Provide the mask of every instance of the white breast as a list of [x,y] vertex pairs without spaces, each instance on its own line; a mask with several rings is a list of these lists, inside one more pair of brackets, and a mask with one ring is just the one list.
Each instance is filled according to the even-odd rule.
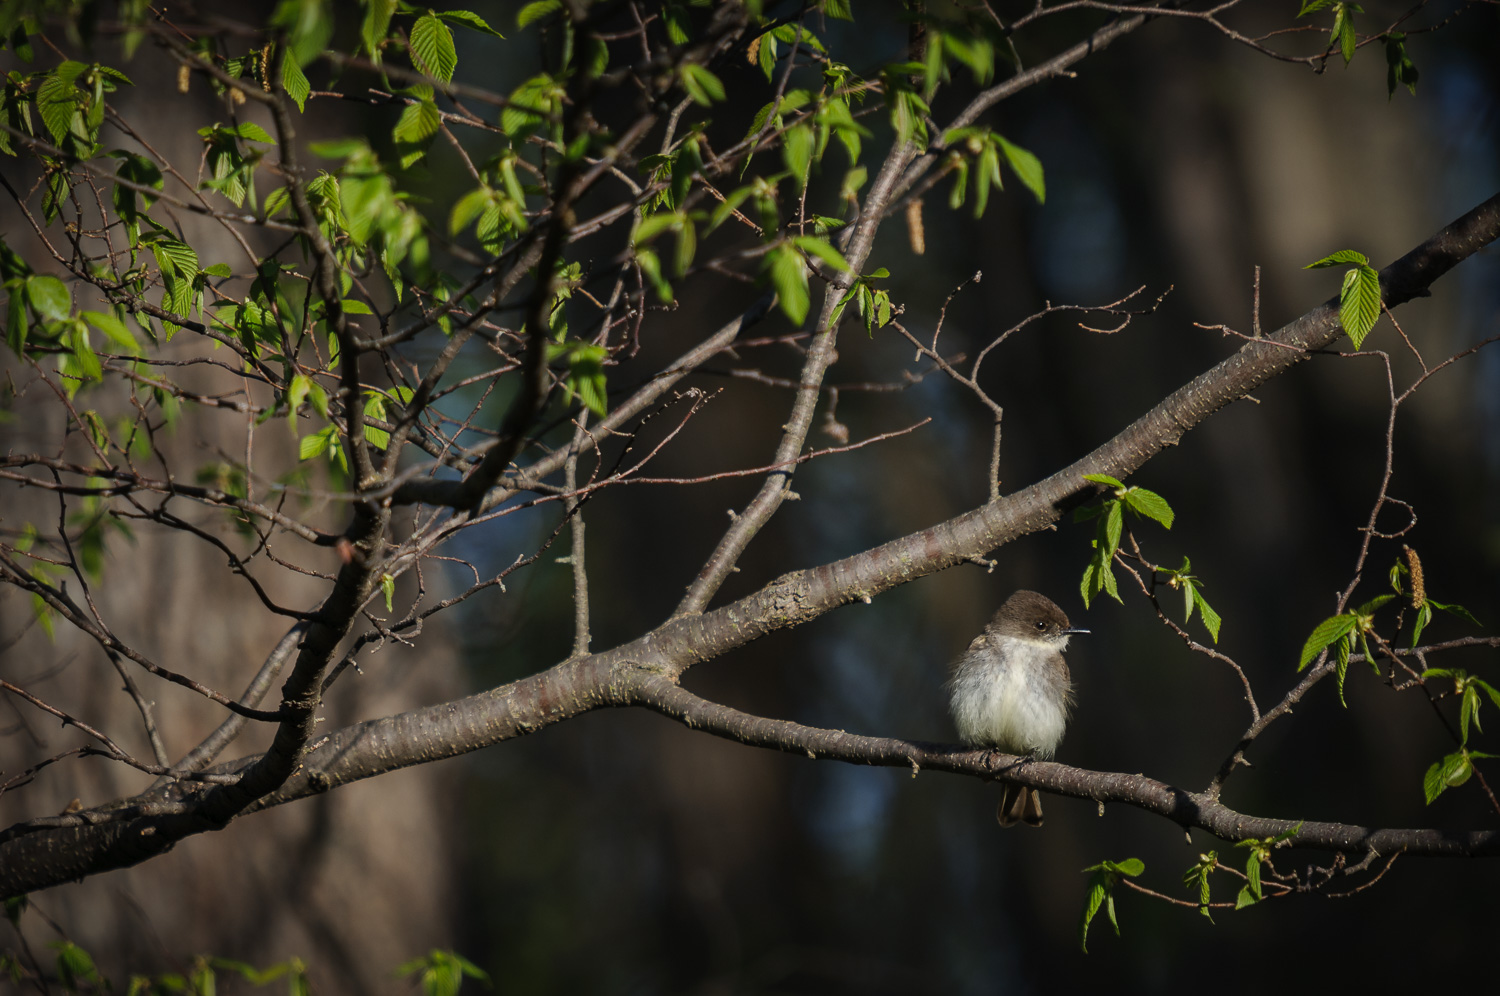
[[951,685],[951,706],[956,728],[962,740],[970,745],[992,747],[1011,753],[1033,753],[1042,758],[1051,758],[1063,737],[1068,715],[1068,687],[1053,676],[1037,669],[1011,665],[998,665],[967,656],[956,672]]

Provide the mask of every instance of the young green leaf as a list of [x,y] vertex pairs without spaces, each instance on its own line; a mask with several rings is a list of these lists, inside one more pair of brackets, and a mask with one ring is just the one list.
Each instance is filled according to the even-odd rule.
[[316,433],[303,437],[299,441],[299,460],[307,460],[323,454],[328,450],[336,435],[336,427],[331,425]]
[[1365,255],[1353,250],[1341,250],[1307,265],[1303,269],[1325,268],[1347,263],[1352,263],[1362,265],[1368,265],[1369,261]]
[[1330,43],[1336,40],[1339,46],[1341,54],[1346,65],[1352,61],[1357,45],[1357,38],[1353,25],[1352,15],[1356,11],[1363,11],[1357,3],[1340,2],[1335,5],[1335,22],[1331,34]]
[[518,29],[524,29],[531,24],[545,17],[562,9],[561,0],[533,0],[524,5],[517,15],[516,25]]
[[778,296],[782,310],[794,325],[800,326],[806,318],[810,303],[806,265],[800,253],[789,244],[783,244],[768,254],[768,270],[771,283]]
[[1106,539],[1105,554],[1108,559],[1112,559],[1114,554],[1118,549],[1123,530],[1123,504],[1119,501],[1108,502],[1105,518],[1104,532]]
[[1448,788],[1463,785],[1471,776],[1473,771],[1469,752],[1462,749],[1446,756],[1429,767],[1424,776],[1423,785],[1426,804],[1430,804]]
[[680,70],[680,77],[683,87],[694,101],[700,105],[707,106],[715,102],[723,102],[726,97],[724,86],[717,76],[705,67],[695,63],[684,63]]
[[1211,851],[1200,855],[1198,863],[1188,869],[1184,874],[1182,879],[1184,886],[1191,890],[1196,887],[1200,914],[1213,922],[1213,918],[1210,910],[1211,896],[1209,876],[1218,866],[1217,851]]
[[1345,276],[1340,299],[1340,321],[1356,349],[1360,348],[1367,333],[1372,329],[1379,317],[1381,305],[1381,295],[1378,272],[1368,265],[1361,265],[1351,269]]
[[407,169],[424,156],[429,145],[441,126],[441,115],[433,100],[419,100],[405,107],[392,132],[392,136],[400,156],[401,169]]
[[1009,165],[1018,178],[1033,194],[1039,205],[1045,202],[1045,182],[1042,164],[1033,153],[1010,142],[998,134],[994,136]]
[[1204,626],[1210,633],[1215,643],[1218,641],[1222,623],[1220,615],[1207,603],[1198,587],[1194,586],[1191,592],[1193,601],[1199,610]]
[[1121,876],[1136,877],[1144,872],[1144,863],[1139,859],[1131,858],[1118,862],[1107,860],[1082,870],[1086,873],[1093,873],[1079,927],[1079,938],[1081,949],[1087,954],[1087,936],[1091,922],[1101,907],[1105,907],[1115,933],[1119,937],[1120,931],[1114,907],[1112,891]]
[[[385,421],[386,411],[385,405],[386,399],[382,394],[372,391],[367,397],[363,412],[366,419],[373,419]],[[371,445],[383,450],[387,448],[389,441],[389,431],[367,424],[364,430],[365,438]]]
[[504,36],[490,26],[482,17],[475,13],[467,10],[448,10],[437,12],[437,16],[446,21],[463,25],[474,30],[502,39]]
[[807,180],[814,152],[815,138],[813,130],[808,125],[797,125],[787,130],[783,136],[783,155],[787,168],[799,190],[804,186]]
[[1087,953],[1087,938],[1090,926],[1092,921],[1105,901],[1108,891],[1101,874],[1096,874],[1089,887],[1079,929],[1079,941],[1082,952]]
[[810,255],[815,256],[836,269],[845,272],[850,272],[851,268],[841,253],[826,240],[810,236],[796,236],[791,240],[794,245]]
[[38,274],[26,278],[26,299],[36,313],[45,319],[58,320],[67,318],[71,311],[71,295],[66,285],[56,277]]
[[1175,514],[1168,503],[1159,494],[1141,487],[1133,487],[1126,490],[1122,496],[1124,500],[1135,512],[1159,522],[1166,528],[1170,529],[1175,519]]
[[451,83],[457,59],[451,31],[443,21],[430,12],[418,18],[410,31],[410,49],[419,70],[445,83]]
[[1344,613],[1326,619],[1318,624],[1305,642],[1299,661],[1298,671],[1307,667],[1322,651],[1336,640],[1348,635],[1357,626],[1357,619],[1352,614]]
[[298,107],[299,111],[305,111],[305,103],[311,93],[311,85],[298,61],[288,55],[282,58],[280,79],[283,90],[291,97]]

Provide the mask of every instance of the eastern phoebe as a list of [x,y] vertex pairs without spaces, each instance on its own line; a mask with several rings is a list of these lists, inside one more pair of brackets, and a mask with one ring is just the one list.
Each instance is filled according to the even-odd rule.
[[[1006,600],[986,627],[953,666],[950,706],[959,736],[968,745],[1046,759],[1052,757],[1063,736],[1072,699],[1070,675],[1062,654],[1072,634],[1089,632],[1071,627],[1066,614],[1054,603],[1037,592],[1021,590]],[[1003,828],[1021,822],[1040,827],[1044,821],[1038,792],[1007,781],[996,815]]]

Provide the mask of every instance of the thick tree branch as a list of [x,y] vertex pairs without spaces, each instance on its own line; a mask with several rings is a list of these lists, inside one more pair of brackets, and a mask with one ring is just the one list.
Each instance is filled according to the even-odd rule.
[[1233,811],[1206,793],[1193,793],[1139,774],[1094,771],[1002,753],[892,738],[867,737],[751,715],[705,700],[657,675],[639,682],[636,702],[693,728],[749,745],[809,756],[870,765],[909,767],[915,772],[926,769],[1007,780],[1065,796],[1126,804],[1165,817],[1187,829],[1199,828],[1229,842],[1269,837],[1300,826],[1286,846],[1353,854],[1401,852],[1420,855],[1467,857],[1500,855],[1500,831],[1448,831],[1429,829],[1377,829],[1334,823],[1254,817]]

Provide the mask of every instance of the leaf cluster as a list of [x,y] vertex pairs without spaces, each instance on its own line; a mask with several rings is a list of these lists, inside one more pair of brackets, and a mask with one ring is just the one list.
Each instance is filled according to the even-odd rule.
[[1156,492],[1136,486],[1127,486],[1114,477],[1104,474],[1087,474],[1084,479],[1112,489],[1100,503],[1079,508],[1074,515],[1074,522],[1096,520],[1096,533],[1092,544],[1093,552],[1080,584],[1080,592],[1086,607],[1101,591],[1121,602],[1113,570],[1113,562],[1123,534],[1125,512],[1127,508],[1135,515],[1151,519],[1170,529],[1176,516],[1168,503]]
[[1122,877],[1136,878],[1145,871],[1144,863],[1138,858],[1129,858],[1119,862],[1107,860],[1084,869],[1083,873],[1092,873],[1078,930],[1080,948],[1087,954],[1087,939],[1090,925],[1102,906],[1105,910],[1116,935],[1120,937],[1120,929],[1116,914],[1113,890]]
[[1348,263],[1355,264],[1346,271],[1340,294],[1340,321],[1356,350],[1360,349],[1365,337],[1379,318],[1381,307],[1381,292],[1378,272],[1371,266],[1366,256],[1354,250],[1341,250],[1307,265],[1304,269],[1325,268]]

